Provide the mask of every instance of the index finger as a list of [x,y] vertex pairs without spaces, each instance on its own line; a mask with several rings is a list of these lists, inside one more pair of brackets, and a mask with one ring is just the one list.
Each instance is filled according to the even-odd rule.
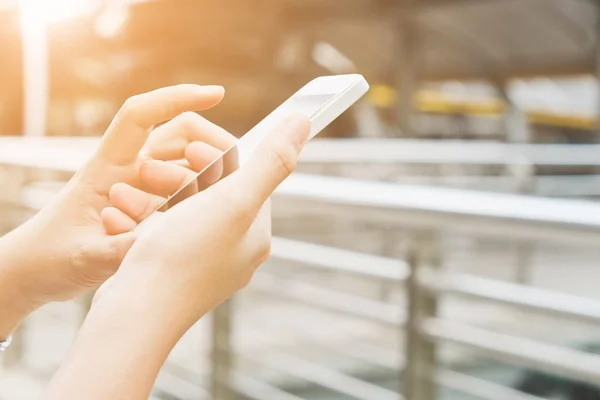
[[194,111],[203,110],[213,107],[221,101],[224,95],[224,89],[220,86],[204,86],[189,84],[182,84],[163,88],[129,98],[119,111],[109,127],[100,144],[99,155],[110,162],[120,165],[124,165],[133,162],[146,141],[150,132],[154,125],[171,119],[187,111]]
[[243,192],[243,196],[226,196],[230,198],[243,198],[245,208],[249,207],[252,213],[257,213],[275,190],[294,170],[301,151],[308,138],[310,131],[310,123],[307,117],[299,114],[290,117],[283,121],[275,127],[258,147],[250,159],[237,171],[222,182],[220,190],[230,191],[234,194]]

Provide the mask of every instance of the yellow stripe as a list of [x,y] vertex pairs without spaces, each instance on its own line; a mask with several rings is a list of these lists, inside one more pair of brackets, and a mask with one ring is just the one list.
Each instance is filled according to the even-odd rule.
[[[429,90],[422,90],[417,92],[414,98],[414,103],[417,110],[427,113],[450,114],[458,114],[499,117],[504,111],[505,106],[503,101],[496,99],[473,101],[452,101],[444,97],[441,93]],[[532,124],[588,130],[596,129],[598,121],[594,118],[581,116],[570,114],[561,114],[545,112],[534,112],[527,112],[527,119]],[[384,85],[373,85],[368,95],[368,100],[375,106],[381,108],[390,108],[394,107],[397,101],[396,91],[394,89]]]

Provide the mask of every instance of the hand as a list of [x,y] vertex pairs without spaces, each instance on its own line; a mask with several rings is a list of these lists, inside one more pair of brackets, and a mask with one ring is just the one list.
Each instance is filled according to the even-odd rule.
[[293,117],[275,129],[257,150],[253,158],[238,170],[207,189],[179,203],[144,231],[128,253],[117,273],[97,292],[95,301],[66,361],[54,377],[43,399],[49,400],[70,398],[105,399],[147,399],[158,371],[172,348],[189,327],[204,314],[248,283],[257,266],[268,257],[270,248],[270,229],[269,196],[294,169],[301,150],[309,135],[309,123],[305,117]]
[[[0,313],[12,309],[10,317],[0,316],[0,339],[15,327],[17,317],[49,301],[66,300],[102,283],[116,271],[126,253],[136,238],[135,234],[129,231],[143,212],[144,201],[140,202],[137,195],[140,190],[160,196],[175,189],[193,174],[191,170],[199,170],[217,157],[224,150],[235,144],[235,138],[217,126],[188,111],[210,108],[220,102],[223,96],[222,87],[204,87],[193,85],[181,85],[162,89],[129,99],[121,109],[106,132],[97,151],[90,160],[73,178],[53,202],[25,224],[0,240]],[[112,202],[130,213],[128,218],[108,207]],[[156,129],[148,137],[153,125],[175,118]],[[129,185],[114,185],[118,182],[124,182]]]
[[100,289],[101,296],[112,291],[121,291],[126,295],[133,287],[147,289],[156,295],[162,304],[170,304],[177,309],[189,311],[187,323],[194,322],[204,314],[248,283],[256,268],[269,256],[271,235],[270,195],[275,189],[293,170],[301,149],[309,136],[310,124],[304,116],[296,116],[283,121],[263,142],[251,160],[239,170],[200,193],[183,201],[167,212],[143,233],[125,259],[120,269],[108,284]]

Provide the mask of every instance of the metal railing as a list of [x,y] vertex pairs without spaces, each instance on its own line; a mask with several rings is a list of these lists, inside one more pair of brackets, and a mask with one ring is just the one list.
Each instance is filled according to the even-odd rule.
[[[379,173],[373,172],[369,178],[386,180],[391,176],[402,177],[403,182],[410,182],[506,192],[522,192],[545,196],[569,197],[596,196],[600,193],[597,188],[600,178],[597,174],[570,175],[565,169],[590,168],[594,171],[600,164],[600,145],[528,144],[510,144],[487,141],[441,141],[386,139],[318,139],[308,144],[301,157],[301,165],[311,171],[320,173],[333,171],[334,174],[351,176],[363,170],[365,166],[376,166],[382,169]],[[81,165],[100,140],[96,137],[70,138],[66,137],[38,138],[0,137],[0,162],[13,165],[42,167],[56,170],[71,171]],[[559,167],[563,172],[550,175],[536,175],[537,167]],[[433,166],[437,169],[426,174],[418,170],[414,171],[409,168],[428,168]],[[450,175],[443,172],[444,167],[453,169]]]
[[[441,270],[444,255],[439,242],[442,235],[457,234],[561,245],[596,245],[600,240],[600,205],[586,202],[542,199],[515,195],[502,195],[296,174],[282,184],[274,196],[274,217],[312,215],[355,219],[391,229],[407,230],[409,239],[405,256],[400,259],[378,256],[290,239],[274,238],[270,264],[284,265],[299,264],[303,270],[331,273],[391,284],[404,298],[404,305],[389,300],[368,298],[360,294],[342,293],[314,282],[274,274],[271,268],[260,271],[248,291],[301,304],[335,315],[343,315],[397,331],[406,350],[394,352],[357,342],[352,348],[320,343],[317,334],[312,344],[342,353],[369,364],[395,371],[398,382],[396,389],[386,388],[345,371],[278,350],[273,350],[257,358],[238,352],[233,342],[237,306],[235,298],[219,307],[213,314],[210,397],[219,400],[233,399],[236,394],[255,399],[296,400],[303,397],[289,392],[284,380],[261,380],[237,365],[237,358],[273,369],[299,380],[359,399],[388,399],[433,400],[439,385],[486,399],[517,399],[530,400],[538,398],[502,385],[447,369],[440,361],[440,345],[449,343],[469,349],[481,355],[581,382],[600,383],[600,357],[564,346],[547,343],[461,322],[447,320],[440,312],[440,307],[448,296],[469,298],[511,309],[537,313],[598,326],[600,321],[600,301],[519,284]],[[289,319],[283,322],[301,330],[300,322]],[[73,169],[62,164],[56,169],[67,171]],[[50,161],[38,167],[52,169]]]

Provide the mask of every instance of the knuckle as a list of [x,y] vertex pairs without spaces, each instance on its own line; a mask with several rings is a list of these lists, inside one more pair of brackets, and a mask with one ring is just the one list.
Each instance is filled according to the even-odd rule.
[[250,209],[246,205],[242,204],[233,204],[231,208],[233,219],[234,217],[235,221],[245,226],[249,226],[252,222],[254,220],[254,216]]
[[140,100],[140,95],[134,95],[136,96],[129,97],[124,103],[121,109],[121,113],[127,115],[135,114],[139,106]]
[[198,119],[202,117],[195,113],[190,111],[189,111],[182,113],[178,118],[180,125],[185,129],[195,129],[198,125]]
[[241,278],[238,283],[236,290],[241,290],[247,287],[250,283],[252,279],[253,275],[252,273],[245,273]]
[[150,202],[146,204],[132,215],[132,218],[138,223],[142,221],[154,211],[157,206]]
[[258,264],[257,266],[267,261],[270,257],[272,248],[271,243],[270,237],[265,235],[265,237],[257,250],[257,258]]
[[244,199],[242,194],[232,194],[223,190],[212,192],[215,194],[212,198],[211,204],[217,209],[222,209],[226,210],[227,218],[236,226],[243,227],[244,230],[251,225],[255,218],[255,216],[248,204]]
[[115,241],[112,241],[107,247],[106,259],[106,263],[109,268],[117,268],[121,263],[125,257],[126,253],[122,247],[118,245]]
[[251,281],[255,271],[255,268],[251,267],[253,268],[245,268],[245,270],[243,274],[242,275],[241,283],[242,287],[246,287]]
[[281,173],[287,176],[291,174],[294,170],[296,166],[296,158],[293,149],[289,146],[280,146],[271,149],[269,153],[270,161],[276,169]]

